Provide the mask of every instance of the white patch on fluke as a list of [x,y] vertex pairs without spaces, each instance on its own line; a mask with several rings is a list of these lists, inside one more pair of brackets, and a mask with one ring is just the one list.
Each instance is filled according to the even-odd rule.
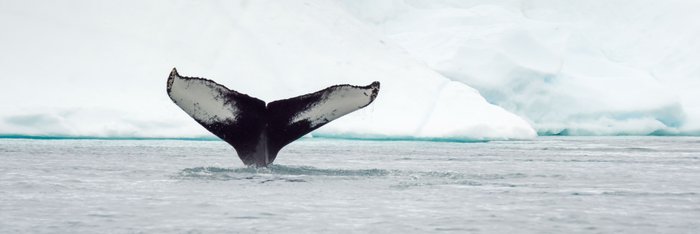
[[213,82],[203,79],[183,78],[176,74],[174,74],[169,77],[172,78],[172,84],[169,83],[170,88],[169,95],[174,102],[187,113],[195,119],[202,122],[209,124],[220,122],[234,122],[239,111],[232,100],[227,100],[226,96],[230,91],[224,87]]
[[290,124],[305,120],[309,121],[312,128],[329,122],[349,113],[359,109],[367,105],[372,102],[372,97],[373,91],[378,87],[365,88],[350,86],[336,86],[333,91],[325,92],[318,102],[310,105],[307,110],[300,112],[291,120]]

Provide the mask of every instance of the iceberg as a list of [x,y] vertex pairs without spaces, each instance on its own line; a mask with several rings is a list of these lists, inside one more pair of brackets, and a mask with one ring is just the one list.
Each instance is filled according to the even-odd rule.
[[461,1],[438,0],[434,1],[366,1],[347,0],[342,3],[350,13],[404,49],[414,58],[422,61],[448,79],[474,87],[489,101],[524,118],[542,135],[698,135],[700,130],[700,67],[697,63],[700,58],[700,17],[697,13],[700,2],[689,0],[658,1],[642,0],[579,1],[535,0],[491,1],[483,0]]
[[270,101],[310,92],[336,84],[366,84],[376,80],[382,82],[382,92],[372,106],[337,120],[312,133],[313,136],[368,138],[475,140],[526,139],[536,136],[536,132],[526,120],[498,106],[491,104],[475,89],[464,83],[449,79],[409,53],[389,38],[355,16],[342,1],[227,1],[223,2],[87,1],[44,2],[40,4],[24,1],[4,2],[0,10],[0,28],[4,33],[0,40],[0,68],[4,73],[0,117],[0,135],[43,135],[121,137],[207,137],[211,135],[170,102],[165,91],[168,72],[175,66],[181,73],[212,79],[232,89]]

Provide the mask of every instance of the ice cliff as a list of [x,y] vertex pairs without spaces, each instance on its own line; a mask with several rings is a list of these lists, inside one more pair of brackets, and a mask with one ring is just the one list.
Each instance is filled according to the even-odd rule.
[[269,101],[316,91],[331,85],[345,83],[365,85],[375,80],[383,82],[377,101],[368,108],[344,117],[314,132],[315,136],[366,138],[413,138],[470,140],[531,138],[537,134],[592,135],[700,135],[700,13],[700,2],[691,0],[654,1],[650,0],[561,1],[557,0],[450,0],[229,1],[72,1],[0,1],[0,69],[2,73],[0,99],[0,135],[44,135],[122,137],[189,137],[212,136],[171,103],[165,92],[165,80],[171,68],[176,66],[183,75],[214,79],[232,89]]

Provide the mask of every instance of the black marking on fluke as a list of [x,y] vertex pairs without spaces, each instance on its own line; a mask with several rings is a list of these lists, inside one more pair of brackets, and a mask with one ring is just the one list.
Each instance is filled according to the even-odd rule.
[[229,89],[211,80],[202,78],[180,76],[174,67],[167,80],[167,92],[170,98],[182,109],[204,127],[215,135],[234,147],[239,157],[245,165],[266,166],[272,163],[281,149],[286,145],[337,118],[366,106],[373,102],[377,95],[381,84],[376,81],[367,86],[335,85],[316,92],[292,98],[274,101],[267,104],[262,100]]

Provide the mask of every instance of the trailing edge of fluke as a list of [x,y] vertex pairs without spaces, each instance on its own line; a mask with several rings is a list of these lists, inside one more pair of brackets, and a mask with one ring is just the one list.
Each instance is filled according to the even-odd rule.
[[227,88],[211,80],[202,78],[180,76],[174,67],[167,80],[167,92],[171,100],[201,125],[218,137],[232,145],[245,165],[254,166],[267,166],[273,162],[281,148],[308,133],[340,117],[369,105],[378,95],[380,83],[376,81],[367,86],[335,85],[319,91],[287,99],[279,100],[268,103],[256,98]]

